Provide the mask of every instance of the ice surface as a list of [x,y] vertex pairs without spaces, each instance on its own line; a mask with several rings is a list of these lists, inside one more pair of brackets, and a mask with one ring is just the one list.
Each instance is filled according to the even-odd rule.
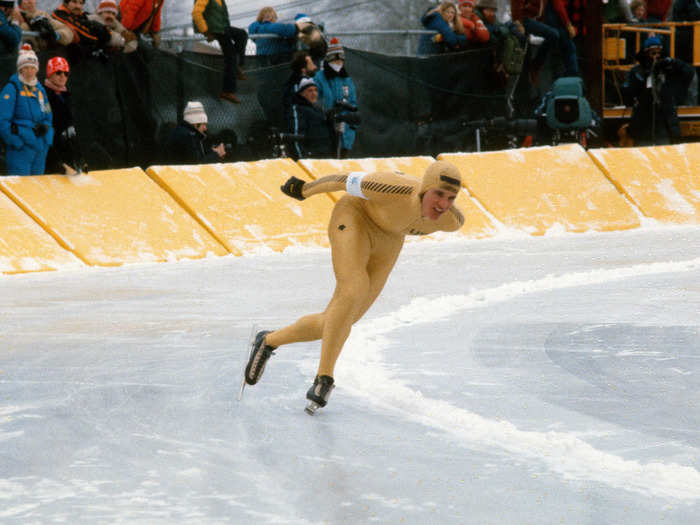
[[324,307],[334,286],[328,250],[295,248],[283,254],[269,254],[0,277],[0,523],[258,523],[565,524],[696,523],[700,508],[700,228],[646,228],[618,233],[549,235],[531,238],[509,236],[477,241],[449,239],[408,243],[381,297],[352,333],[336,369],[336,388],[327,407],[311,418],[304,413],[304,395],[314,376],[319,343],[298,344],[277,350],[259,384],[248,388],[241,403],[236,400],[251,324],[274,328]]

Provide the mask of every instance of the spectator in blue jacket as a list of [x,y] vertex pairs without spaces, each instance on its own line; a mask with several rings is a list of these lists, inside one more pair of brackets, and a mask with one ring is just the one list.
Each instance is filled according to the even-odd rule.
[[14,0],[0,0],[0,53],[13,53],[18,47],[22,37],[22,33],[19,22],[21,16],[18,9],[14,6]]
[[[314,80],[318,87],[319,99],[325,112],[333,110],[337,103],[357,107],[356,89],[352,79],[345,69],[345,56],[344,51],[337,38],[331,38],[323,66],[314,76]],[[339,141],[341,158],[345,158],[353,146],[355,139],[355,127],[338,120],[335,124],[335,132]],[[339,109],[336,114],[341,115],[349,113]]]
[[421,22],[426,29],[437,31],[439,34],[425,34],[420,37],[418,48],[418,55],[438,54],[451,51],[457,51],[461,49],[465,49],[467,45],[467,40],[461,19],[457,14],[456,5],[450,2],[442,2],[435,8],[428,9],[422,17]]
[[259,12],[255,22],[251,23],[248,29],[249,35],[262,34],[270,34],[277,35],[277,38],[255,38],[256,50],[256,54],[267,56],[274,55],[276,60],[280,62],[289,61],[295,49],[297,32],[297,26],[292,23],[278,23],[278,15],[274,8],[269,6],[262,8]]
[[52,113],[46,92],[37,79],[39,64],[37,56],[28,44],[25,44],[20,51],[17,63],[18,72],[12,75],[8,83],[0,93],[0,136],[6,145],[6,163],[8,175],[39,175],[44,173],[47,152],[53,140]]

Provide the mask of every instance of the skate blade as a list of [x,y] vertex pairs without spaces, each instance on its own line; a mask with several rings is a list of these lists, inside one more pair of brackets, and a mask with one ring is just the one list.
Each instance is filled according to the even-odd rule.
[[321,408],[321,406],[317,403],[313,401],[310,401],[304,410],[306,413],[313,416],[316,412],[317,410]]
[[245,371],[248,362],[253,351],[253,345],[255,336],[258,330],[258,325],[254,324],[251,329],[248,342],[248,350],[245,361],[243,365],[243,371],[241,380],[240,389],[237,398],[239,402],[241,401],[246,384]]

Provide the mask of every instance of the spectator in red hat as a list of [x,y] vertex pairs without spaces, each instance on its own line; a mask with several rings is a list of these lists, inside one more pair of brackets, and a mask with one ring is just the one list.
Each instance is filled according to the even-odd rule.
[[87,171],[76,135],[72,113],[71,96],[67,86],[70,70],[68,62],[65,58],[57,56],[48,60],[46,68],[46,77],[44,84],[52,110],[54,133],[54,142],[48,152],[46,163],[46,173],[71,175]]
[[459,0],[459,6],[461,21],[464,28],[466,38],[468,42],[475,43],[484,43],[489,41],[490,35],[488,30],[481,19],[477,15],[474,11],[475,4],[474,0]]
[[128,53],[135,51],[138,45],[138,39],[135,33],[129,30],[117,19],[119,11],[115,0],[101,0],[97,8],[96,13],[88,16],[89,19],[99,22],[106,26],[111,31],[111,37],[109,47],[114,50],[122,51]]
[[164,0],[121,0],[119,7],[122,17],[121,22],[125,28],[137,34],[147,35],[151,37],[153,42],[154,47],[159,47],[161,40],[160,34],[161,26],[161,12],[165,2]]

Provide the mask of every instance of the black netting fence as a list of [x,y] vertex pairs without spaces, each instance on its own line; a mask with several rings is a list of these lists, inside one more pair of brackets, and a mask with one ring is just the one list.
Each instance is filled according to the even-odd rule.
[[[85,158],[92,169],[100,169],[168,163],[168,153],[164,148],[168,135],[177,122],[188,100],[200,100],[208,113],[210,134],[216,140],[221,138],[232,147],[227,160],[252,160],[274,156],[267,134],[270,127],[286,128],[281,102],[283,85],[290,73],[288,64],[270,65],[260,57],[248,57],[245,66],[247,79],[238,82],[238,94],[243,103],[235,104],[219,99],[222,83],[222,56],[186,52],[174,54],[154,49],[142,41],[139,51],[128,55],[116,54],[103,61],[89,57],[73,64],[69,84],[72,94],[76,127]],[[429,154],[465,149],[471,137],[463,125],[466,121],[503,115],[505,110],[504,86],[490,77],[492,52],[487,48],[465,52],[427,57],[401,57],[346,49],[346,67],[355,82],[362,121],[351,156],[356,157]],[[16,57],[0,57],[0,79],[4,83],[16,69]],[[42,71],[50,55],[44,52],[40,56]]]

